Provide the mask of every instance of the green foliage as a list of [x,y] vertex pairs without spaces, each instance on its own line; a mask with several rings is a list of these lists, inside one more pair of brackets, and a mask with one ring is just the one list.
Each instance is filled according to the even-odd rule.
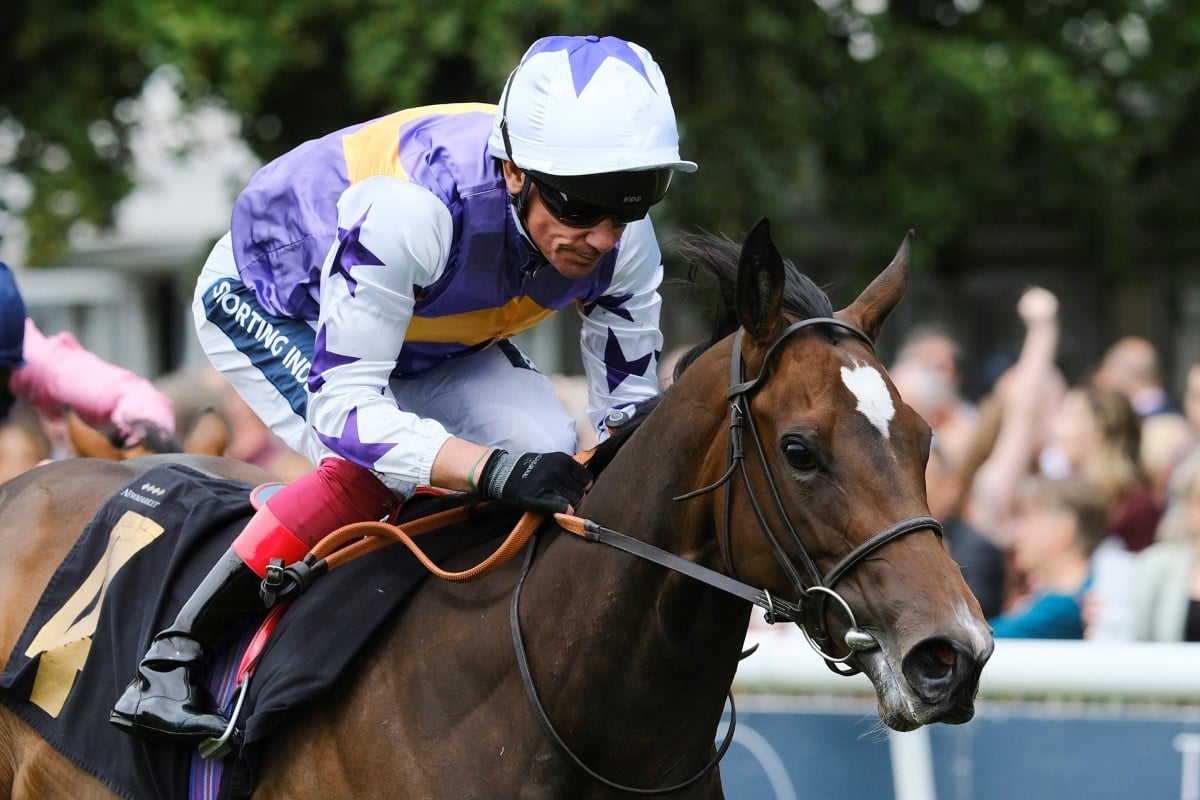
[[179,69],[189,102],[218,100],[243,118],[244,136],[263,160],[337,127],[419,103],[496,99],[509,70],[532,39],[550,33],[612,32],[648,46],[665,71],[680,119],[685,156],[701,162],[701,172],[681,177],[658,215],[665,227],[704,228],[737,235],[761,215],[771,216],[783,248],[803,251],[814,217],[832,222],[871,271],[889,255],[907,228],[917,228],[921,262],[950,275],[961,267],[960,252],[980,229],[1014,223],[1051,227],[1105,265],[1120,265],[1142,237],[1169,237],[1196,217],[1200,171],[1200,76],[1191,61],[1200,44],[1200,6],[1162,1],[1118,2],[1095,0],[918,0],[911,2],[671,0],[582,4],[558,0],[196,0],[92,0],[82,6],[62,0],[7,0],[0,37],[0,169],[23,176],[33,188],[27,202],[0,191],[0,210],[20,213],[31,232],[31,262],[53,258],[73,221],[108,224],[114,204],[129,190],[128,105],[152,70],[168,63]]

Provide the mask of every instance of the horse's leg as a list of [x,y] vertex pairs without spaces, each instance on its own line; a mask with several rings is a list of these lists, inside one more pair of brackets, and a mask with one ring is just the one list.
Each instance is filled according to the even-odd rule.
[[97,779],[76,767],[6,709],[0,707],[0,800],[47,800],[51,798],[70,798],[74,800],[115,800],[116,796]]

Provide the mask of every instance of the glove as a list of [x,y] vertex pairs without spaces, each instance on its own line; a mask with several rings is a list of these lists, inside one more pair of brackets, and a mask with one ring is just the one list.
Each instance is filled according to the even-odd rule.
[[481,471],[478,486],[481,495],[518,507],[536,511],[566,513],[581,500],[592,479],[591,474],[569,455],[561,452],[513,454],[497,448],[489,457]]

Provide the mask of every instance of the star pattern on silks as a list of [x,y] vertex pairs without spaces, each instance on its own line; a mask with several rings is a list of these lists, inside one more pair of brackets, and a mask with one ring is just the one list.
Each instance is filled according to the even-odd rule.
[[331,275],[335,274],[344,276],[349,294],[354,298],[358,283],[349,270],[356,266],[369,265],[384,265],[383,261],[362,244],[360,237],[367,216],[370,211],[370,206],[349,229],[339,227],[337,233],[338,245],[331,268]]
[[605,296],[598,298],[595,302],[583,305],[583,311],[585,315],[590,316],[593,310],[598,307],[602,308],[613,314],[621,317],[631,322],[633,321],[633,314],[624,308],[624,303],[633,297],[632,293],[619,296]]
[[329,350],[327,346],[327,326],[321,325],[318,330],[314,341],[313,358],[308,381],[308,387],[311,392],[318,393],[325,384],[325,373],[331,369],[358,361],[358,357],[344,355]]
[[552,36],[540,41],[535,49],[531,49],[527,56],[542,52],[567,51],[575,92],[578,97],[606,59],[612,57],[631,66],[653,87],[642,60],[625,41],[612,36],[598,37],[593,35],[584,37],[576,36]]
[[349,412],[340,435],[336,436],[328,436],[316,430],[317,436],[324,445],[353,463],[370,468],[389,451],[397,445],[393,442],[374,443],[364,442],[360,438],[358,422],[358,409],[354,408]]
[[653,352],[639,358],[627,359],[614,332],[610,328],[605,348],[605,362],[607,370],[607,381],[610,392],[615,390],[629,375],[643,376],[654,354]]

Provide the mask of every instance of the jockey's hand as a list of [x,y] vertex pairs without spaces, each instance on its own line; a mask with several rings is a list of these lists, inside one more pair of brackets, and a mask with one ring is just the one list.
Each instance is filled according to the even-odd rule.
[[481,495],[525,509],[546,512],[571,513],[591,484],[592,475],[570,455],[560,452],[512,454],[497,448],[490,455],[481,472],[478,486]]

